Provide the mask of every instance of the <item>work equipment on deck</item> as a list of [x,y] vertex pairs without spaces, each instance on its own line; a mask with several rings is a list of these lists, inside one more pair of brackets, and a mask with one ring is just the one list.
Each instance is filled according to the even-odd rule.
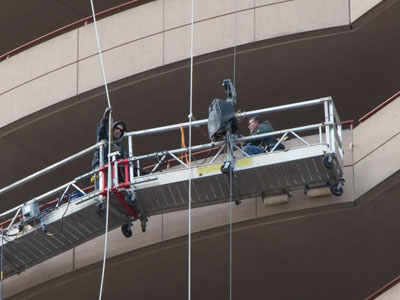
[[[187,148],[169,150],[138,156],[133,155],[133,138],[188,127],[189,123],[178,124],[156,128],[124,133],[128,141],[129,157],[121,160],[112,159],[112,181],[109,187],[106,183],[107,165],[103,165],[98,168],[80,176],[65,184],[33,199],[26,199],[25,203],[0,215],[4,245],[4,272],[8,275],[21,271],[51,257],[76,246],[104,233],[104,219],[98,216],[95,209],[109,189],[111,197],[109,215],[109,231],[120,226],[123,234],[128,237],[132,236],[131,225],[138,219],[145,228],[148,216],[179,210],[186,209],[188,204],[188,178],[192,177],[192,206],[199,207],[230,200],[229,178],[224,174],[228,168],[233,172],[234,196],[234,201],[259,196],[266,198],[288,193],[295,190],[304,190],[320,187],[329,187],[334,195],[339,196],[343,193],[343,159],[341,123],[331,97],[257,110],[236,115],[240,117],[275,113],[317,105],[324,105],[324,114],[320,123],[280,130],[256,136],[242,137],[233,137],[231,130],[225,140],[191,147],[193,152],[215,149],[214,156],[193,161],[191,169],[178,155],[188,152]],[[100,153],[103,157],[105,141],[102,141],[64,160],[0,190],[0,200],[2,194],[99,148]],[[268,136],[281,136],[276,145],[265,153],[249,157],[240,147],[240,143]],[[94,174],[98,174],[99,182],[99,190],[79,188],[80,184]],[[291,136],[299,143],[283,150],[277,150],[287,136]],[[126,201],[134,192],[141,208],[135,209]],[[313,134],[318,133],[319,140],[313,143],[300,136],[306,132]],[[236,99],[234,87],[227,82],[227,99]],[[160,168],[169,158],[174,160],[175,164],[171,169]],[[144,174],[141,167],[155,160],[156,164]],[[193,126],[209,124],[207,119],[191,122]],[[58,200],[49,201],[58,195]],[[273,204],[277,202],[272,200],[266,203]]]

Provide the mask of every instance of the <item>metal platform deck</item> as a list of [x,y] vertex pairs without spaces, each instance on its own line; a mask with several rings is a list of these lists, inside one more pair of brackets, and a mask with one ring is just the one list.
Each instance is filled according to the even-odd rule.
[[[260,135],[243,138],[236,137],[231,144],[225,141],[209,144],[193,146],[191,151],[204,150],[218,145],[221,149],[205,163],[193,162],[190,166],[176,156],[189,150],[184,148],[134,157],[132,150],[132,137],[188,127],[190,123],[179,124],[124,134],[129,144],[129,157],[118,161],[113,161],[111,167],[113,178],[112,184],[108,187],[104,182],[109,168],[105,165],[80,176],[65,184],[12,209],[0,215],[4,259],[3,270],[6,276],[19,272],[98,236],[105,232],[105,218],[96,214],[96,205],[104,200],[105,194],[110,193],[109,230],[113,229],[139,219],[143,222],[146,217],[171,211],[187,209],[189,200],[189,181],[191,177],[192,187],[191,197],[193,208],[231,200],[236,201],[257,196],[268,197],[280,194],[288,194],[290,191],[324,186],[341,187],[343,178],[341,123],[330,97],[309,101],[246,113],[247,116],[323,104],[325,109],[324,119],[321,123],[277,131]],[[233,148],[233,144],[270,136],[279,136],[279,145],[290,134],[300,141],[300,146],[278,151],[274,150],[250,157],[237,146],[232,162],[232,199],[230,193],[230,175],[220,170],[226,159],[222,151],[228,147]],[[101,158],[105,142],[101,142],[0,190],[0,195],[53,170],[99,147]],[[99,189],[87,193],[79,188],[79,183],[90,178],[94,173],[99,175]],[[131,209],[125,200],[125,194],[134,192],[142,207],[137,211]],[[135,174],[139,167],[153,158],[157,163],[148,174]],[[319,132],[319,142],[312,144],[301,138],[299,134],[307,131],[312,133]],[[167,157],[172,158],[179,164],[171,169],[158,170]],[[22,210],[32,204],[31,215],[28,219]],[[81,195],[64,199],[65,195],[70,195],[72,188]],[[206,124],[207,120],[191,122],[193,126]],[[119,177],[118,168],[124,169],[123,183]],[[59,202],[52,200],[62,192]]]
[[[23,270],[61,253],[98,236],[105,233],[105,217],[101,218],[96,212],[97,196],[92,197],[89,193],[86,197],[78,198],[62,205],[44,217],[44,224],[46,224],[46,232],[44,232],[40,221],[35,224],[26,225],[23,231],[19,231],[18,226],[12,227],[9,232],[8,236],[4,235],[4,274],[9,275],[23,271]],[[109,230],[112,230],[127,222],[127,217],[114,197],[110,199],[109,222]]]
[[[276,152],[237,159],[234,174],[234,200],[245,199],[261,195],[268,196],[305,188],[306,187],[324,186],[338,182],[343,175],[338,160],[334,160],[335,166],[328,170],[324,163],[324,159],[329,152],[329,148],[324,143],[290,150]],[[144,176],[142,180],[149,179],[142,183],[136,184],[138,198],[144,207],[151,215],[168,211],[188,208],[188,186],[189,172],[192,172],[192,206],[202,206],[230,200],[229,176],[220,172],[223,161],[194,167],[191,171],[186,169],[166,171],[161,173]]]
[[[98,202],[96,193],[92,193],[63,204],[45,216],[43,221],[50,236],[43,232],[40,222],[26,226],[25,230],[21,232],[16,228],[10,231],[9,236],[4,238],[4,273],[9,274],[19,272],[29,267],[98,236],[104,233],[105,227],[104,218],[99,217],[95,207]],[[290,150],[271,153],[237,159],[234,174],[234,200],[251,198],[262,194],[266,196],[298,189],[304,189],[305,185],[316,186],[323,186],[333,182],[337,182],[342,176],[340,169],[336,167],[329,169],[324,165],[324,158],[329,149],[324,143]],[[195,166],[191,169],[175,169],[144,176],[138,177],[136,186],[137,190],[137,196],[149,216],[182,209],[188,209],[188,186],[189,172],[192,172],[192,199],[193,207],[203,206],[221,202],[227,202],[230,198],[229,175],[221,173],[222,162]],[[114,196],[110,201],[109,230],[114,229],[126,223],[129,219]]]

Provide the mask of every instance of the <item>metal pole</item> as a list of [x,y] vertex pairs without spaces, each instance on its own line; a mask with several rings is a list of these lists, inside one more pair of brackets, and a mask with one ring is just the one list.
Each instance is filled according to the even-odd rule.
[[[329,111],[328,104],[326,101],[324,104],[324,111],[325,119],[325,123],[329,123]],[[327,145],[331,146],[330,143],[330,136],[329,125],[326,125],[325,128],[326,141]]]
[[[104,144],[100,146],[99,151],[99,167],[104,165]],[[99,178],[98,182],[98,186],[97,189],[102,189],[104,185],[104,179],[105,181],[104,175],[102,171],[99,171],[98,174],[98,178]]]
[[333,152],[335,152],[336,143],[335,142],[335,133],[334,112],[333,101],[329,101],[331,102],[328,102],[329,108],[329,120],[331,124],[330,127],[330,131],[331,147],[330,147]]
[[182,161],[176,156],[172,153],[169,153],[175,160],[181,164],[186,168],[189,168],[189,166]]
[[[133,183],[134,178],[134,174],[133,161],[129,160],[129,181],[131,186]],[[131,159],[133,156],[132,140],[132,136],[129,136],[128,139],[128,150],[129,158]]]
[[19,214],[21,210],[21,208],[19,208],[13,218],[8,227],[7,226],[7,231],[9,230],[14,223]]
[[49,166],[46,168],[37,172],[18,181],[8,186],[1,189],[0,190],[0,194],[11,190],[24,183],[28,182],[57,168],[64,165],[65,164],[76,159],[85,154],[92,151],[97,147],[102,144],[101,142],[96,144],[69,157],[64,159],[61,161]]
[[112,157],[112,161],[114,169],[114,170],[113,187],[117,187],[118,185],[118,163],[116,161],[116,155],[113,155]]
[[[288,132],[304,131],[316,129],[324,125],[322,123],[315,124],[288,129],[284,130],[280,130],[263,134],[245,137],[234,139],[234,142],[241,142],[258,139],[270,136],[279,135]],[[213,147],[217,146],[221,146],[225,143],[222,141],[213,143],[209,143],[195,146],[192,147],[192,151],[196,151]],[[160,152],[154,153],[135,157],[135,160],[140,161],[138,160],[153,158],[158,156],[162,156],[165,152]],[[178,154],[187,152],[189,148],[181,148],[168,151],[169,154]]]
[[[235,116],[239,118],[242,117],[249,117],[257,115],[275,112],[299,108],[316,105],[327,102],[332,100],[331,96],[323,98],[296,103],[278,106],[269,108],[251,111],[244,113],[238,114]],[[177,130],[181,128],[181,126],[185,128],[189,127],[189,122],[171,125],[161,127],[130,132],[126,133],[125,136],[139,136],[146,135],[154,133],[159,133],[173,130]],[[208,123],[208,119],[205,119],[192,122],[192,126],[196,126],[203,125]]]
[[210,161],[209,164],[210,162],[210,164],[214,162],[217,157],[218,157],[225,147],[227,145],[223,144],[225,145],[222,145],[218,151]]
[[[89,172],[78,177],[71,181],[52,190],[32,199],[28,201],[24,204],[28,204],[34,202],[38,202],[45,198],[54,194],[63,189],[69,185],[76,183],[76,182],[89,176],[96,173],[98,169]],[[0,214],[0,218],[1,218],[21,208],[22,208],[23,204],[21,204]]]
[[318,128],[319,132],[319,139],[321,145],[322,143],[322,130],[321,126]]
[[339,153],[342,159],[343,159],[343,151],[342,134],[342,124],[340,123],[339,122],[337,127],[338,133],[338,135],[340,140],[339,149]]
[[59,187],[54,189],[31,200],[26,203],[29,203],[33,201],[40,201],[45,198],[53,194],[69,185],[73,184],[79,181],[80,180],[90,176],[95,173],[96,170],[93,170],[89,172],[76,178],[73,180]]

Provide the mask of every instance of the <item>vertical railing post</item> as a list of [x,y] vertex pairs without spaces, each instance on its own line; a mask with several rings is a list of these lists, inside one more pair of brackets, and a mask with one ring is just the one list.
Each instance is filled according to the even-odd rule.
[[319,143],[322,144],[322,126],[320,126],[318,127],[319,133]]
[[335,134],[335,130],[334,125],[335,127],[334,116],[334,107],[333,100],[330,100],[329,103],[329,121],[331,125],[329,126],[330,130],[330,147],[331,151],[335,152],[335,145],[336,147],[335,138],[336,140]]
[[134,176],[134,172],[133,161],[131,160],[133,156],[132,140],[132,136],[129,136],[128,139],[128,146],[129,164],[129,182],[132,187]]
[[[104,173],[103,171],[99,171],[98,174],[98,185],[96,188],[96,183],[95,184],[95,188],[102,190],[104,187],[104,182],[105,178],[104,177]],[[103,144],[99,146],[99,167],[105,166],[104,165],[104,144]],[[96,182],[96,178],[95,177],[95,182]]]
[[140,167],[140,162],[141,161],[137,160],[137,176],[141,176]]
[[340,140],[340,145],[342,145],[342,146],[339,147],[339,152],[342,159],[343,159],[343,145],[342,130],[342,124],[340,123],[338,123],[337,129],[339,138]]
[[116,155],[113,155],[112,158],[113,171],[114,171],[113,181],[112,188],[117,187],[118,185],[118,167],[119,167],[117,162],[116,159]]
[[[324,101],[324,110],[325,120],[325,124],[329,123],[329,111],[328,102],[326,101]],[[326,142],[330,148],[330,134],[329,125],[326,125],[325,128]]]

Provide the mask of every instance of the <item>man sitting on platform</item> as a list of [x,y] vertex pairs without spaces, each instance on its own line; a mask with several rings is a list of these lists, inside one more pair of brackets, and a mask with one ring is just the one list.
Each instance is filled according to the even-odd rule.
[[[259,154],[265,152],[265,150],[270,149],[276,144],[275,136],[270,136],[262,138],[249,141],[244,148],[244,152],[250,155],[254,155]],[[249,122],[248,128],[251,136],[263,134],[267,133],[275,131],[274,130],[271,124],[267,121],[262,122],[262,120],[258,116],[250,117]]]

